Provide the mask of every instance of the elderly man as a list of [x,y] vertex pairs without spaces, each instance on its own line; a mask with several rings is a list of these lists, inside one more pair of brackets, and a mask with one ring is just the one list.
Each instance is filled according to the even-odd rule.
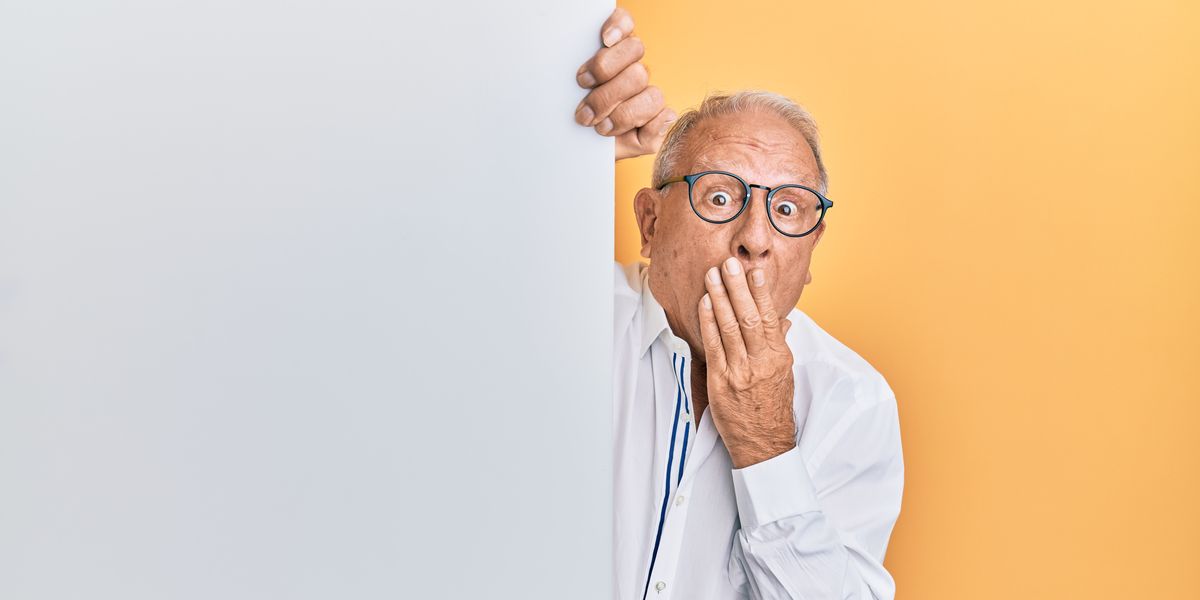
[[827,227],[826,176],[812,119],[801,107],[778,95],[755,91],[713,96],[676,120],[640,62],[644,50],[628,13],[618,8],[601,28],[602,48],[577,71],[578,84],[590,90],[576,111],[576,121],[616,140],[617,160],[657,151],[652,185],[637,192],[634,204],[646,264],[616,265],[614,376],[614,576],[617,597],[692,600],[711,598],[893,598],[895,585],[881,562],[902,501],[903,466],[896,401],[885,379],[861,357],[829,335],[796,306],[809,275],[811,256]]

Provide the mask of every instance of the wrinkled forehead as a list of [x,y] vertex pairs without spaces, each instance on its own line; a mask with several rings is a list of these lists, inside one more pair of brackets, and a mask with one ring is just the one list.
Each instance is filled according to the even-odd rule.
[[818,185],[818,171],[815,158],[810,147],[801,132],[781,117],[760,112],[752,112],[711,117],[697,124],[688,138],[684,160],[686,174],[709,170],[729,171],[742,177],[751,183],[773,186],[788,183],[798,183],[814,186]]

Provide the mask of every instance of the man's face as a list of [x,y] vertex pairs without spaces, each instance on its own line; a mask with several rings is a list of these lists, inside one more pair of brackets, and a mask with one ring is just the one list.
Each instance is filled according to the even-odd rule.
[[[703,221],[693,212],[688,199],[688,186],[684,182],[671,184],[661,191],[645,188],[635,198],[635,209],[643,241],[643,255],[651,259],[649,281],[653,295],[662,304],[673,332],[690,344],[694,361],[704,360],[698,317],[698,304],[705,293],[704,278],[707,271],[732,256],[741,260],[744,274],[762,267],[776,307],[782,319],[797,303],[807,280],[812,253],[826,226],[824,220],[815,232],[796,239],[779,233],[767,218],[764,189],[752,188],[749,206],[733,221],[719,225]],[[690,132],[683,157],[671,178],[707,170],[724,170],[738,175],[748,183],[770,187],[797,182],[817,190],[818,174],[817,162],[802,134],[780,117],[766,111],[753,110],[703,121]]]

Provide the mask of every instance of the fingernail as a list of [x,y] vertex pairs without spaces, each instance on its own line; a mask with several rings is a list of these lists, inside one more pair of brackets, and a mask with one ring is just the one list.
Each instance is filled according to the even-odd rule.
[[757,269],[752,272],[752,277],[753,283],[757,286],[762,286],[764,282],[764,275],[762,269]]
[[615,28],[610,29],[604,34],[603,39],[605,45],[610,47],[616,43],[621,39],[622,33],[619,29]]
[[711,300],[708,294],[706,294],[702,297],[702,301],[705,307],[705,308],[710,309],[712,308]]
[[583,87],[589,88],[594,86],[596,83],[594,76],[588,71],[584,70],[578,75],[577,79],[579,84]]
[[725,265],[728,272],[732,275],[738,275],[741,271],[741,266],[739,261],[735,257],[731,257],[725,261]]
[[596,127],[597,132],[603,135],[609,133],[613,128],[613,122],[608,118],[603,119]]
[[718,285],[720,284],[720,275],[718,270],[715,266],[707,272],[707,278],[709,282]]
[[582,104],[577,108],[576,115],[576,120],[580,123],[586,125],[590,124],[594,117],[594,113],[590,107],[586,104]]

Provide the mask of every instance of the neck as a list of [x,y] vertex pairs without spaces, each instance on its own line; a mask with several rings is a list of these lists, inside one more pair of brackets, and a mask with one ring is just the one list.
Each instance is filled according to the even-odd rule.
[[704,410],[707,406],[707,373],[706,364],[702,361],[697,361],[693,359],[692,366],[690,370],[691,388],[691,398],[694,412],[698,423],[703,414]]
[[692,340],[687,326],[677,318],[682,312],[677,309],[678,305],[677,298],[668,293],[671,289],[658,289],[662,286],[654,275],[655,271],[651,270],[648,282],[651,294],[663,310],[668,326],[673,334],[685,342],[692,350],[693,360],[704,355],[697,355],[694,349],[703,347],[698,340]]

